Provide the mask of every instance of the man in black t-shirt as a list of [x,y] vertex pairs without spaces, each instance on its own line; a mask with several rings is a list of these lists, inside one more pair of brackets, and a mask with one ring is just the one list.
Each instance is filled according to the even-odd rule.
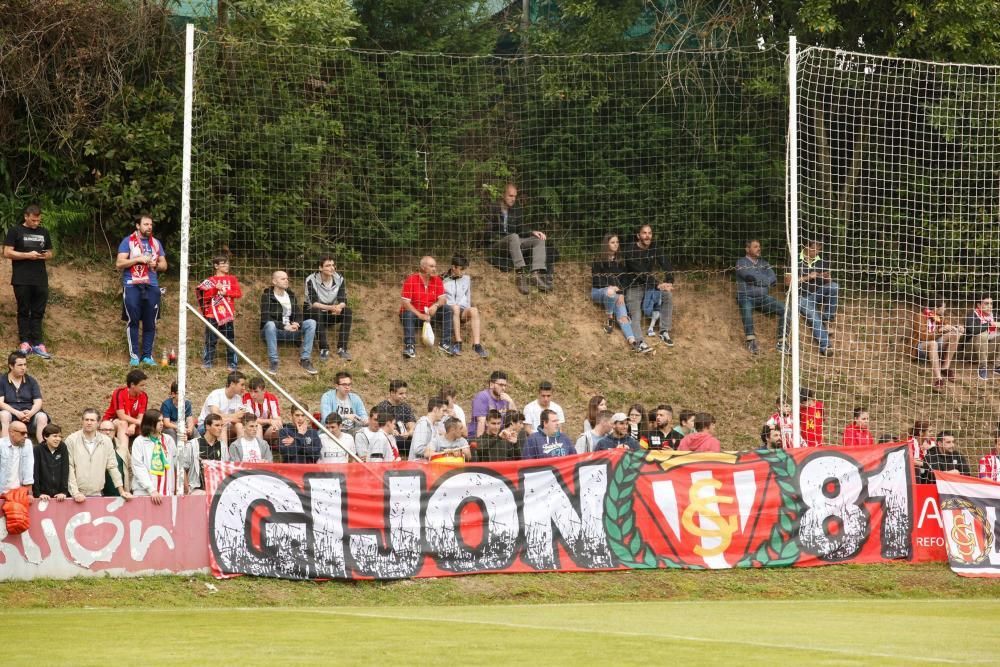
[[48,280],[45,262],[53,257],[51,238],[48,231],[41,226],[41,208],[33,203],[24,209],[22,224],[10,227],[3,244],[3,256],[12,261],[12,274],[11,283],[17,304],[17,322],[20,341],[19,350],[26,355],[35,354],[44,359],[50,359],[51,355],[44,344],[42,336],[42,322],[48,299]]
[[19,421],[27,425],[29,436],[36,437],[36,442],[44,442],[42,432],[49,421],[48,415],[42,411],[42,396],[38,382],[31,376],[26,373],[27,367],[26,355],[18,350],[8,356],[8,373],[0,376],[0,436],[7,437],[10,424],[14,421]]

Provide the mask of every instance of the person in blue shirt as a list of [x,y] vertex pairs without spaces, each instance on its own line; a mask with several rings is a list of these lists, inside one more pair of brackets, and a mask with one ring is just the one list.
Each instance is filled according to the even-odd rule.
[[575,446],[567,436],[559,431],[559,417],[555,411],[548,409],[542,411],[540,418],[541,423],[538,431],[529,436],[525,443],[522,454],[523,459],[545,458],[572,455],[576,454]]
[[821,356],[831,356],[833,351],[826,325],[835,321],[838,307],[839,285],[831,279],[830,267],[820,255],[822,243],[815,238],[806,242],[799,258],[799,275],[800,279],[799,300],[799,312],[807,319],[814,339],[819,346]]
[[[196,421],[193,415],[192,402],[186,398],[184,402],[185,412],[184,420],[180,419],[177,402],[178,396],[178,381],[173,381],[170,388],[170,397],[163,401],[160,409],[164,422],[163,433],[169,435],[178,443],[184,443],[194,437]],[[183,432],[178,431],[183,424]]]
[[754,329],[753,311],[758,310],[768,315],[772,314],[777,316],[777,350],[786,353],[790,351],[785,340],[786,325],[784,304],[769,294],[770,288],[776,284],[777,278],[771,265],[761,257],[762,248],[759,240],[751,239],[746,244],[746,256],[736,261],[736,296],[746,339],[746,345],[749,352],[755,355],[760,352]]
[[[167,260],[162,242],[153,237],[153,219],[148,213],[140,213],[135,219],[135,231],[120,242],[115,267],[123,273],[123,319],[127,324],[127,338],[130,361],[129,365],[135,367],[140,365],[157,366],[153,354],[157,321],[159,317],[160,293],[158,282],[158,274],[167,270]],[[141,348],[139,337],[140,323],[142,328]]]
[[292,412],[293,423],[287,424],[279,431],[278,442],[278,449],[283,463],[316,463],[322,450],[322,444],[317,431],[307,417],[306,413],[295,407]]

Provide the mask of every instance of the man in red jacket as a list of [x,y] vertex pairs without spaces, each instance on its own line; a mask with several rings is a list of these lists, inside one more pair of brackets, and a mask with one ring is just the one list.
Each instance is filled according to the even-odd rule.
[[848,447],[859,446],[871,446],[876,443],[869,429],[869,413],[862,407],[855,407],[853,413],[853,421],[846,426],[843,435],[843,445]]

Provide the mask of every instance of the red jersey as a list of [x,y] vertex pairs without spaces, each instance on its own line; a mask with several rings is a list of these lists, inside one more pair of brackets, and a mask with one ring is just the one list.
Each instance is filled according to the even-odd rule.
[[242,291],[237,277],[231,275],[209,277],[196,287],[200,296],[199,301],[203,315],[208,319],[215,319],[215,314],[211,306],[212,300],[215,296],[222,296],[228,304],[230,309],[234,311],[234,300],[242,297]]
[[243,395],[242,402],[245,407],[260,419],[271,419],[280,418],[280,409],[278,400],[276,396],[268,391],[264,393],[263,401],[259,403],[253,400],[251,393],[248,392]]
[[794,433],[794,424],[791,415],[787,416],[783,416],[780,412],[776,412],[767,420],[766,425],[773,427],[778,427],[781,434],[782,447],[785,449],[795,448]]
[[[907,443],[910,448],[911,454],[914,461],[919,461],[924,459],[924,453],[920,441],[915,436],[911,436],[907,442]],[[931,439],[924,442],[929,442],[932,447],[936,445],[935,440]]]
[[861,446],[871,446],[875,445],[875,441],[869,429],[863,429],[859,427],[852,422],[848,424],[843,433],[843,445],[848,447]]
[[147,404],[148,398],[146,393],[142,392],[135,396],[130,396],[127,387],[120,387],[113,392],[110,404],[103,417],[103,420],[112,420],[117,418],[117,410],[121,409],[129,416],[140,420],[147,408]]
[[[426,286],[420,273],[414,273],[405,279],[402,286],[401,297],[409,301],[417,311],[423,313],[425,309],[433,305],[445,292],[442,279],[438,276],[432,276]],[[401,306],[400,313],[406,309]]]
[[800,405],[800,432],[804,447],[818,447],[823,445],[823,418],[824,406],[823,402],[816,400],[812,406]]
[[979,478],[986,479],[996,482],[1000,482],[1000,455],[994,454],[988,454],[979,459]]

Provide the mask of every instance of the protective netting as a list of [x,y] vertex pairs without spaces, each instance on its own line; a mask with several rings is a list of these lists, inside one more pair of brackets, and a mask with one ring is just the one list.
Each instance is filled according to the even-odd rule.
[[[951,326],[964,325],[983,293],[994,297],[1000,275],[1000,236],[997,232],[1000,179],[999,128],[1000,68],[932,63],[812,48],[798,55],[798,144],[800,237],[823,243],[819,255],[839,289],[836,318],[823,325],[824,305],[834,290],[820,277],[816,287],[804,290],[809,318],[803,319],[801,380],[826,406],[826,441],[840,442],[840,431],[857,405],[869,409],[874,434],[904,435],[917,419],[929,422],[931,433],[953,430],[966,450],[982,451],[992,444],[997,421],[999,375],[990,337],[960,336]],[[917,357],[916,343],[935,341],[943,368],[947,349],[955,348],[947,371]],[[825,343],[821,329],[829,330],[831,357],[819,354]],[[943,320],[932,315],[936,304],[946,304]]]

